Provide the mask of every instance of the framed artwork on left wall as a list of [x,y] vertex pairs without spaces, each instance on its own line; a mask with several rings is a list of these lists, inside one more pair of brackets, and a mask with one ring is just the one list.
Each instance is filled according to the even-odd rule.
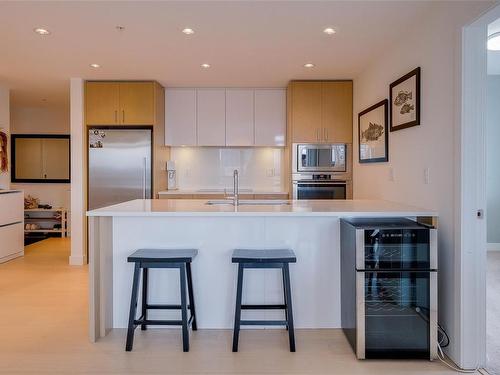
[[359,113],[358,118],[359,161],[361,163],[386,162],[388,161],[388,100],[385,99],[380,102],[370,107]]

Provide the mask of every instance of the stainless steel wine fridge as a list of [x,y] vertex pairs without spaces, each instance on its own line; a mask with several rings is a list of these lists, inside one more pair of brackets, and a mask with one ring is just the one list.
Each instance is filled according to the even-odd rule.
[[343,331],[359,359],[384,358],[437,358],[437,229],[404,218],[388,219],[341,219],[341,319]]

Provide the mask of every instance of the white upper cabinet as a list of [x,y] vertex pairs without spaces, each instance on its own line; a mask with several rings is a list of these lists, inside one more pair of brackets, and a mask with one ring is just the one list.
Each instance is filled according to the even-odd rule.
[[165,145],[172,146],[261,146],[281,147],[285,145],[286,131],[286,89],[220,88],[167,88],[165,98]]
[[256,89],[254,98],[255,102],[255,146],[284,146],[286,135],[286,89]]
[[196,113],[196,89],[191,89],[174,88],[165,90],[165,144],[172,146],[180,146],[182,145],[193,146],[197,144]]
[[226,89],[226,146],[254,146],[254,136],[254,89]]
[[225,146],[226,138],[226,116],[225,89],[197,89],[197,146]]

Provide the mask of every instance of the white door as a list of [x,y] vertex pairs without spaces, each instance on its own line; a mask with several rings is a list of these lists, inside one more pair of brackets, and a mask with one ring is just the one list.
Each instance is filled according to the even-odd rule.
[[255,89],[255,146],[284,146],[286,133],[286,93],[285,89]]
[[254,146],[254,89],[226,89],[226,146]]
[[225,89],[197,89],[197,146],[225,146],[226,137],[225,134],[226,130],[225,113],[226,106],[225,103]]
[[174,89],[166,89],[165,98],[165,144],[169,146],[192,146],[196,145],[196,90],[194,89],[172,88]]

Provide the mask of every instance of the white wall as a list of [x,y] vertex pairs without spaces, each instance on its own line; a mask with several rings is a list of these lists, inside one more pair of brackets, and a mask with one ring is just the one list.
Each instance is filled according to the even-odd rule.
[[9,167],[8,172],[4,173],[0,172],[0,189],[8,189],[10,186],[10,113],[10,94],[9,90],[5,87],[0,86],[0,129],[6,133],[8,137],[8,157]]
[[[424,18],[424,22],[417,25],[408,25],[407,32],[401,35],[401,41],[380,52],[366,70],[354,80],[354,138],[358,139],[357,116],[360,111],[388,97],[390,83],[419,65],[422,69],[421,125],[389,134],[389,163],[362,165],[358,163],[358,147],[355,141],[354,180],[354,199],[373,198],[402,202],[437,210],[439,214],[439,320],[451,337],[451,343],[448,353],[455,361],[461,356],[457,345],[458,337],[460,302],[458,297],[459,284],[456,280],[456,264],[459,252],[455,239],[455,179],[456,158],[455,133],[459,128],[458,105],[460,101],[460,85],[461,27],[470,22],[491,4],[486,3],[457,2],[452,5],[440,3]],[[424,184],[424,168],[430,168],[430,184]],[[390,181],[390,167],[394,172],[394,181]]]
[[487,218],[487,240],[489,244],[494,244],[495,250],[500,250],[500,212],[500,149],[499,145],[500,139],[500,75],[490,75],[488,79],[486,124],[487,128]]
[[240,188],[248,188],[256,190],[282,191],[286,190],[282,171],[284,150],[277,148],[227,148],[205,147],[201,148],[179,147],[172,147],[171,152],[171,160],[175,159],[179,189],[226,188],[232,188],[233,182],[233,170],[238,168],[240,175]]
[[[69,119],[69,107],[66,103],[61,105],[41,105],[37,107],[12,107],[10,115],[11,129],[11,134],[70,134]],[[39,184],[27,183],[12,183],[10,187],[24,190],[25,195],[31,195],[40,199],[40,203],[52,205],[54,207],[62,207],[69,208],[70,200],[70,184],[49,184],[43,183]]]
[[65,103],[64,104],[54,105],[42,105],[38,107],[11,107],[11,123],[12,133],[21,134],[69,134],[69,105]]

